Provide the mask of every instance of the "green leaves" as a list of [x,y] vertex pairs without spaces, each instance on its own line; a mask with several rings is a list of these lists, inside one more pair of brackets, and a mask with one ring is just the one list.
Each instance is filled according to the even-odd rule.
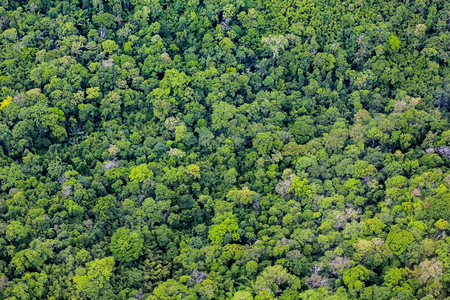
[[106,257],[102,259],[96,259],[93,261],[86,263],[86,268],[79,268],[76,270],[76,274],[73,279],[76,285],[76,289],[81,293],[91,298],[96,298],[106,291],[103,291],[108,288],[111,277],[113,272],[114,262],[114,257]]
[[449,130],[448,1],[373,1],[199,0],[177,1],[148,0],[0,1],[0,252],[0,299],[277,299],[443,299],[450,294],[449,227],[450,213]]
[[153,172],[149,169],[147,164],[141,164],[137,166],[132,168],[130,172],[129,177],[132,181],[135,181],[141,183],[145,180],[153,177]]
[[370,278],[371,272],[365,267],[361,265],[358,265],[358,266],[345,270],[343,274],[343,278],[344,284],[348,286],[348,288],[352,290],[361,291],[364,287],[365,286],[364,282],[368,280]]
[[404,230],[399,230],[401,231],[391,231],[388,235],[386,241],[394,253],[398,255],[402,254],[407,248],[414,240],[414,238],[413,234],[408,231]]
[[183,295],[185,294],[187,290],[186,286],[183,285],[173,279],[170,279],[158,285],[158,286],[153,292],[154,295],[149,298],[149,300],[163,300],[182,299]]
[[227,196],[228,200],[232,201],[232,202],[241,204],[242,205],[252,204],[254,198],[257,194],[257,193],[248,189],[248,187],[244,187],[240,190],[237,190],[233,189],[228,192]]
[[283,266],[279,265],[266,267],[257,278],[254,285],[254,290],[257,295],[266,295],[272,297],[279,293],[280,289],[288,287],[292,288],[294,290],[298,290],[302,287],[299,279],[288,272]]
[[143,239],[140,233],[136,231],[131,231],[125,228],[119,228],[112,236],[110,245],[110,249],[115,259],[120,262],[131,262],[137,259],[141,253],[143,246]]
[[273,133],[269,132],[259,132],[253,140],[253,144],[254,146],[257,150],[260,155],[263,156],[270,154],[272,150],[280,150],[283,144]]
[[388,42],[390,45],[392,50],[398,50],[400,47],[400,40],[395,35],[391,35],[389,38]]
[[31,230],[30,226],[27,225],[23,226],[21,222],[17,221],[11,221],[9,225],[6,228],[6,239],[11,242],[15,243],[19,243],[24,241],[30,234]]
[[225,102],[220,102],[216,104],[213,104],[213,112],[211,116],[212,123],[211,128],[214,130],[219,130],[223,128],[227,128],[229,124],[230,119],[234,118],[234,114],[235,115],[237,111],[235,106],[227,103]]
[[43,242],[39,240],[35,240],[30,243],[30,248],[17,252],[14,256],[11,262],[15,267],[17,272],[21,274],[26,270],[40,270],[48,259],[52,258],[54,254],[52,248],[56,243],[51,240],[47,240]]
[[103,42],[102,41],[102,45],[103,51],[109,54],[111,54],[118,50],[119,48],[115,41],[111,40],[107,40]]
[[237,222],[235,218],[230,217],[226,217],[220,224],[216,224],[211,226],[209,232],[209,237],[213,245],[220,245],[227,244],[234,241],[238,241],[240,238],[238,231],[239,227]]
[[309,182],[307,178],[301,179],[298,177],[296,177],[292,179],[292,184],[290,188],[289,187],[289,191],[293,191],[297,197],[302,198],[308,197],[306,198],[308,198],[312,196],[312,192],[310,187],[308,185]]

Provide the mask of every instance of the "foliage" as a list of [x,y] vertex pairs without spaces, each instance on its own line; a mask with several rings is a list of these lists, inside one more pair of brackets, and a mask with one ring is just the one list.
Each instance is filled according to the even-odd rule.
[[449,2],[445,1],[378,1],[194,0],[24,1],[0,0],[0,299],[447,299],[450,295],[450,145]]
[[113,235],[111,239],[110,249],[115,259],[120,262],[130,262],[138,258],[142,250],[144,241],[140,234],[135,231],[131,233],[129,229],[123,228],[119,228]]

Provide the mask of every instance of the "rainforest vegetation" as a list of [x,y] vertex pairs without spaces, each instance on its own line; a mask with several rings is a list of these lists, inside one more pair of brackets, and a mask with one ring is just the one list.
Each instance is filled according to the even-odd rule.
[[241,300],[286,299],[368,299],[449,299],[450,287],[450,0],[163,0],[0,0],[0,300],[57,299],[230,299]]

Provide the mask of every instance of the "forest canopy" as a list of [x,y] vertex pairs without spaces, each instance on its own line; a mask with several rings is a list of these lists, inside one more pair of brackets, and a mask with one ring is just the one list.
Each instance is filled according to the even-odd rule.
[[440,0],[346,0],[104,0],[0,0],[0,298],[9,300],[46,299],[233,299],[238,300],[287,299],[447,299],[450,295],[450,1]]

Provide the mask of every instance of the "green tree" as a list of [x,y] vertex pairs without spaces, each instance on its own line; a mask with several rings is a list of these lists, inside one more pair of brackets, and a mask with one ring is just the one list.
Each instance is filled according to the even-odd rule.
[[152,294],[148,299],[149,300],[161,300],[178,299],[182,299],[184,294],[186,294],[187,290],[186,286],[185,286],[173,279],[166,280],[168,281],[163,282],[158,285],[153,292],[153,296]]
[[358,265],[358,266],[345,270],[343,274],[343,281],[345,285],[347,285],[350,290],[360,291],[364,288],[365,284],[365,281],[368,281],[371,275],[371,272],[365,267],[361,265]]
[[148,165],[144,164],[141,164],[137,166],[132,168],[129,175],[130,179],[137,182],[141,183],[145,180],[153,177],[153,171],[148,168]]
[[252,191],[246,187],[244,187],[240,190],[234,189],[230,190],[227,194],[227,198],[231,201],[235,203],[238,203],[242,205],[246,205],[252,203],[254,198],[257,194],[256,192]]
[[399,230],[401,231],[391,231],[388,235],[386,241],[394,253],[398,255],[402,254],[407,248],[414,240],[414,237],[412,233],[408,231],[404,230]]
[[238,231],[239,226],[235,218],[231,217],[225,217],[224,215],[224,220],[219,224],[215,224],[210,227],[209,233],[209,237],[212,243],[216,245],[221,245],[229,243],[233,241],[238,241],[240,238]]
[[102,43],[102,47],[105,53],[111,54],[118,50],[119,48],[115,41],[111,40],[107,40],[103,42]]
[[269,297],[273,297],[278,294],[280,290],[283,290],[289,287],[295,290],[299,290],[301,286],[300,280],[295,276],[289,273],[284,267],[279,265],[266,267],[257,278],[254,284],[254,290],[257,295],[263,293],[268,293]]
[[304,197],[308,197],[308,198],[312,196],[312,192],[310,187],[308,185],[309,182],[307,178],[301,179],[298,177],[296,177],[292,179],[292,184],[290,188],[289,189],[290,192],[293,191],[297,197],[304,198]]
[[144,240],[140,233],[136,231],[131,231],[125,228],[118,228],[111,238],[110,249],[115,259],[120,262],[125,262],[125,263],[133,261],[137,259],[141,253],[144,245]]
[[103,294],[106,294],[106,290],[110,288],[109,282],[113,273],[114,263],[114,257],[106,257],[102,259],[96,259],[93,261],[86,263],[86,268],[79,268],[76,270],[76,274],[73,279],[76,286],[77,291],[86,296],[90,298],[97,298]]

